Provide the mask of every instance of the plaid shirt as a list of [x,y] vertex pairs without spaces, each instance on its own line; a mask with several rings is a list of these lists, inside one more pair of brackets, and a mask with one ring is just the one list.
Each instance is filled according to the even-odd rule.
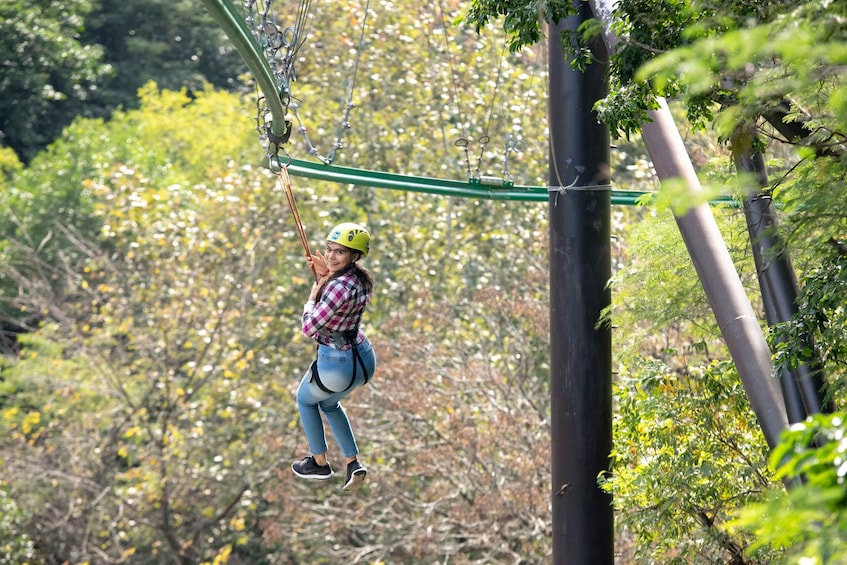
[[[318,302],[309,301],[305,304],[302,319],[302,330],[305,335],[316,340],[320,344],[335,347],[334,342],[323,332],[344,331],[359,328],[356,343],[360,343],[366,338],[360,327],[361,320],[366,307],[370,300],[370,295],[362,286],[353,270],[328,281],[324,287]],[[341,349],[350,349],[349,345]]]

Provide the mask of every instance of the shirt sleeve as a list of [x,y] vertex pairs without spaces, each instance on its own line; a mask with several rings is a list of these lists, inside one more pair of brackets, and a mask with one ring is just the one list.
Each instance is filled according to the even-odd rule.
[[[328,282],[322,293],[321,299],[317,303],[309,301],[305,304],[302,319],[302,330],[304,334],[311,338],[315,338],[319,331],[326,326],[333,316],[345,302],[350,298],[351,290],[345,285],[339,281],[333,280]],[[327,328],[331,330],[334,328]]]

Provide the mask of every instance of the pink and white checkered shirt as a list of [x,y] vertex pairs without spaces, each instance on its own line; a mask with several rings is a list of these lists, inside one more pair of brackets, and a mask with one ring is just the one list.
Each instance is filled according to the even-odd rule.
[[[346,273],[327,282],[317,303],[309,301],[305,304],[302,319],[302,330],[305,335],[316,340],[320,344],[335,347],[334,342],[324,333],[333,332],[341,332],[359,328],[356,344],[360,343],[366,338],[360,327],[362,317],[366,307],[370,300],[370,295],[361,284],[352,269]],[[351,349],[348,344],[341,349]]]

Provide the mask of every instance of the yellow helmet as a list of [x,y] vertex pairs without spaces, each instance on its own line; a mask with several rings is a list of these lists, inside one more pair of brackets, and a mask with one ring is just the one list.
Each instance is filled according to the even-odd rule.
[[326,240],[337,243],[351,249],[361,252],[363,256],[367,256],[369,251],[369,245],[370,237],[369,233],[365,227],[358,224],[349,223],[342,223],[334,227],[329,233]]

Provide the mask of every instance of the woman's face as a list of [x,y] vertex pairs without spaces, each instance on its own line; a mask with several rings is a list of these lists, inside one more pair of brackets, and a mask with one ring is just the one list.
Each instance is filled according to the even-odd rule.
[[327,267],[330,273],[335,273],[342,270],[353,262],[353,250],[333,242],[327,242],[325,253]]

